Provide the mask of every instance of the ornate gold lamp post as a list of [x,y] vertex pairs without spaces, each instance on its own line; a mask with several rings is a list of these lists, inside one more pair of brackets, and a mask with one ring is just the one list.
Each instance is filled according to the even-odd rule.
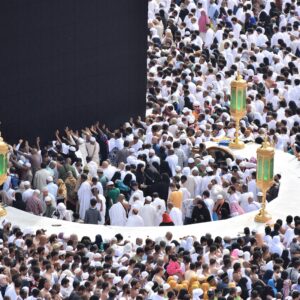
[[261,190],[263,194],[262,201],[262,207],[259,212],[255,217],[256,222],[264,223],[268,221],[272,218],[270,214],[266,211],[266,194],[267,190],[271,187],[273,181],[274,165],[274,153],[275,155],[274,149],[268,141],[264,141],[261,147],[257,149],[257,170],[256,181],[257,185]]
[[236,80],[232,81],[231,86],[231,93],[230,112],[236,123],[236,128],[235,137],[233,141],[229,144],[229,147],[233,149],[241,149],[245,147],[244,143],[243,142],[239,140],[238,135],[239,137],[239,123],[241,119],[245,116],[246,112],[246,97],[247,81],[243,80],[242,76],[238,73]]
[[[0,185],[1,185],[5,182],[7,178],[8,160],[8,154],[9,150],[8,146],[3,140],[0,133]],[[0,217],[6,215],[6,211],[0,204]]]

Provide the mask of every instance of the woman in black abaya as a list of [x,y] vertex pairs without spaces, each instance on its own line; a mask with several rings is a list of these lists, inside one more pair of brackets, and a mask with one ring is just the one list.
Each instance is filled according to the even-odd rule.
[[193,224],[198,223],[208,222],[212,220],[211,219],[210,213],[204,201],[202,200],[198,200],[197,205],[193,208],[192,215],[192,222]]

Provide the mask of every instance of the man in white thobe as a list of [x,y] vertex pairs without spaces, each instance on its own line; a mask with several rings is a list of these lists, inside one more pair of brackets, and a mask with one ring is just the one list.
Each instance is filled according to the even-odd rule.
[[171,172],[173,177],[174,176],[176,175],[176,167],[178,164],[178,159],[177,155],[174,154],[174,150],[172,149],[171,148],[168,152],[168,155],[165,160],[168,164]]
[[139,211],[141,207],[142,208],[144,204],[139,198],[137,195],[134,195],[133,197],[132,204],[129,203],[130,207],[130,210],[128,215],[131,216],[133,214],[133,210],[136,209],[138,211]]
[[58,188],[57,183],[56,185],[53,181],[53,177],[51,176],[50,175],[47,179],[47,186],[49,193],[51,193],[56,199],[57,195]]
[[120,194],[118,198],[118,202],[112,205],[112,206],[109,211],[110,223],[111,225],[116,226],[125,226],[127,221],[127,218],[126,211],[123,205],[124,195]]
[[132,211],[132,215],[128,217],[126,224],[127,227],[142,227],[144,226],[144,222],[141,216],[138,215],[138,209],[133,209]]
[[183,218],[182,213],[180,209],[173,206],[173,204],[169,202],[167,205],[169,213],[170,216],[172,220],[175,225],[175,226],[179,226],[183,225]]
[[84,220],[85,214],[85,213],[90,206],[90,201],[93,195],[92,196],[91,190],[91,186],[89,182],[86,174],[82,174],[81,177],[81,183],[80,187],[78,191],[79,209],[79,213],[80,219]]
[[42,163],[41,165],[41,169],[35,173],[34,180],[34,186],[35,188],[40,190],[47,185],[47,179],[50,175],[49,171],[46,169],[46,165]]
[[142,218],[144,221],[144,225],[147,226],[156,226],[157,214],[156,209],[150,204],[152,199],[149,195],[145,199],[145,205],[139,210],[139,214]]
[[95,137],[90,137],[89,142],[86,143],[86,147],[88,156],[95,162],[99,165],[99,153],[100,149],[99,145],[96,141]]
[[34,190],[32,189],[29,181],[25,181],[24,184],[25,191],[23,192],[22,196],[22,200],[26,203],[29,198],[32,197]]
[[162,221],[162,216],[163,214],[166,210],[166,205],[164,200],[159,198],[158,194],[156,193],[153,194],[154,199],[151,205],[155,208],[157,216],[156,221],[156,226],[158,226]]

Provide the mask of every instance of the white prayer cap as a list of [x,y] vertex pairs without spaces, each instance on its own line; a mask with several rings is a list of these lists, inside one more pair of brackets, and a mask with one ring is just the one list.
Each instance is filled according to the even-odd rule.
[[30,186],[30,182],[28,181],[24,181],[24,186],[26,187]]
[[241,125],[244,127],[246,127],[246,122],[244,120],[240,120]]
[[248,194],[248,198],[253,198],[254,194],[253,196],[253,192],[249,192]]
[[215,159],[214,158],[210,158],[209,161],[209,163],[214,163],[215,161]]
[[49,182],[53,182],[53,177],[52,176],[48,176],[46,180]]
[[107,184],[107,186],[112,185],[114,185],[114,182],[113,181],[109,181]]
[[50,196],[46,196],[48,197],[45,197],[45,202],[51,202],[52,200]]
[[180,166],[176,166],[175,169],[176,172],[180,172],[181,171],[181,167]]
[[231,158],[226,158],[226,163],[229,167],[232,163],[232,162]]
[[69,244],[66,248],[67,253],[68,252],[72,252],[74,250],[72,246],[70,245]]
[[135,149],[134,148],[130,148],[129,151],[130,153],[134,153],[135,151]]
[[81,144],[85,143],[84,142],[84,139],[80,137],[78,139],[78,143]]
[[64,250],[59,250],[58,255],[59,256],[65,255],[66,253],[66,251]]
[[194,163],[194,159],[193,158],[189,158],[188,161],[189,165],[190,164]]
[[204,131],[206,130],[206,126],[204,125],[200,125],[199,128]]
[[258,192],[257,195],[258,196],[260,197],[264,195],[263,194],[262,192]]
[[207,121],[212,124],[214,124],[214,119],[210,117],[209,117]]
[[144,279],[148,277],[149,273],[147,271],[143,271],[141,274],[142,279]]
[[191,112],[191,110],[189,108],[185,107],[184,107],[182,111],[184,113]]
[[192,170],[192,172],[196,172],[194,171],[199,172],[198,168],[197,167],[193,167]]
[[194,101],[193,106],[200,106],[200,102],[198,101]]
[[150,149],[149,152],[149,154],[155,154],[155,150],[154,149]]
[[190,168],[188,167],[184,167],[182,171],[182,174],[186,176],[190,175]]
[[252,76],[250,77],[254,76],[254,71],[251,69],[250,68],[247,72],[248,76]]
[[145,196],[145,200],[151,202],[152,201],[152,197],[151,196],[147,196],[146,198]]
[[246,163],[243,161],[238,165],[241,167],[246,167]]
[[75,152],[76,150],[77,149],[73,146],[72,146],[68,149],[71,151]]
[[219,200],[223,199],[223,196],[220,194],[217,195],[217,200]]
[[239,250],[238,252],[238,256],[241,257],[243,257],[244,253],[242,250]]
[[171,286],[167,283],[164,283],[163,286],[163,290],[165,291],[169,289],[170,287]]
[[[11,224],[11,222],[10,222],[6,219],[5,218],[2,222],[2,226],[4,226],[8,224]],[[2,242],[3,242],[3,241],[2,240]]]
[[113,273],[110,272],[106,274],[108,277],[109,278],[114,278],[116,275]]
[[23,165],[25,163],[21,160],[20,160],[17,162],[21,165]]
[[25,286],[21,288],[23,289],[22,290],[26,292],[27,294],[29,291],[29,287]]
[[190,74],[192,71],[191,70],[187,68],[188,69],[185,69],[182,73],[186,74]]
[[91,137],[90,140],[90,142],[95,142],[96,141],[95,137]]
[[195,121],[195,117],[193,115],[189,115],[191,116],[188,116],[188,123],[193,124]]
[[146,291],[149,293],[154,285],[154,283],[152,282],[147,282],[147,284],[145,286]]
[[42,192],[47,192],[48,191],[48,187],[46,186],[42,188]]
[[81,273],[82,269],[81,271],[81,268],[77,268],[74,270],[74,274],[78,274]]
[[206,170],[206,172],[213,172],[213,169],[211,167],[207,167]]
[[31,163],[27,162],[25,164],[26,167],[30,168],[31,167]]
[[199,299],[203,294],[203,290],[200,288],[196,288],[198,289],[194,289],[193,292],[193,300]]
[[89,278],[89,274],[90,273],[86,272],[82,274],[82,278],[83,280],[87,280]]
[[229,255],[230,254],[230,250],[228,249],[223,249],[223,257],[225,255]]
[[116,276],[115,278],[114,276],[113,283],[115,285],[121,282],[121,280],[122,280],[120,276]]

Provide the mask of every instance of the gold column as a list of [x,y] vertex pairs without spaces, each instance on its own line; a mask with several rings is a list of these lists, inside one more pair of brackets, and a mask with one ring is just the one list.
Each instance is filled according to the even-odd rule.
[[[4,142],[0,132],[0,186],[5,182],[7,178],[8,160],[8,154],[9,150],[8,145]],[[2,217],[6,215],[7,214],[5,209],[0,204],[0,217]]]
[[257,165],[256,184],[261,190],[263,194],[262,199],[262,207],[259,212],[255,217],[255,222],[265,223],[272,218],[270,214],[266,211],[266,194],[267,190],[271,187],[273,181],[274,171],[274,153],[275,155],[274,149],[266,139],[260,148],[257,149]]
[[238,73],[236,80],[232,81],[231,86],[231,93],[230,112],[236,123],[236,128],[235,137],[233,141],[229,144],[229,147],[233,149],[241,149],[245,147],[244,143],[243,142],[239,140],[239,127],[240,129],[239,123],[241,119],[245,116],[246,112],[246,99],[247,81],[243,80],[242,76]]

